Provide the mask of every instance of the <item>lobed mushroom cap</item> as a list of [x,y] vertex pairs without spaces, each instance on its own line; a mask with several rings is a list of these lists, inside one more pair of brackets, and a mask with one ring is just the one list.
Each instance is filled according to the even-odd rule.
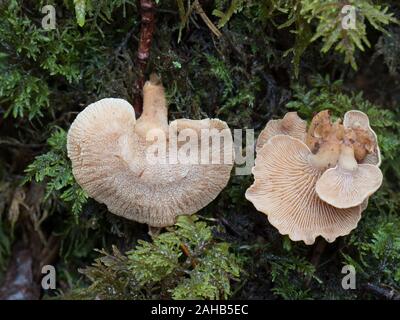
[[266,214],[271,224],[276,227],[281,234],[287,234],[294,241],[303,241],[308,245],[313,244],[317,236],[322,236],[329,242],[333,242],[337,237],[349,234],[351,230],[355,229],[361,217],[361,206],[344,209],[340,209],[332,206],[320,199],[315,190],[315,184],[323,172],[311,165],[309,159],[312,152],[305,143],[298,139],[285,135],[277,135],[268,140],[258,152],[253,171],[255,182],[246,192],[245,197],[253,203],[256,209]]
[[316,187],[316,191],[320,199],[333,206],[339,208],[348,208],[361,205],[364,211],[368,202],[364,203],[365,200],[371,195],[378,190],[382,183],[383,177],[382,173],[377,166],[369,164],[359,164],[355,170],[351,171],[344,169],[338,165],[334,168],[329,169],[324,172],[317,182]]
[[360,162],[362,163],[375,165],[379,167],[381,164],[381,155],[378,143],[377,135],[371,128],[368,116],[364,113],[358,110],[353,110],[346,112],[343,122],[344,127],[353,129],[358,130],[356,129],[361,129],[366,130],[369,134],[373,142],[373,148],[372,152],[366,154],[365,158]]
[[[69,130],[67,143],[68,155],[72,162],[73,173],[77,181],[90,196],[99,202],[106,204],[110,212],[120,216],[156,227],[161,227],[174,224],[178,215],[193,214],[211,202],[227,184],[233,164],[184,164],[180,163],[170,164],[168,145],[165,163],[150,164],[145,157],[148,143],[142,135],[135,132],[135,114],[132,106],[124,100],[108,98],[101,100],[86,107],[77,117]],[[205,122],[209,128],[228,129],[227,123],[213,119],[209,119]]]
[[256,152],[258,152],[267,141],[274,136],[281,134],[291,136],[305,142],[306,136],[307,122],[301,119],[297,114],[297,112],[287,112],[283,119],[271,120],[267,123],[266,127],[262,130],[257,140],[256,147]]

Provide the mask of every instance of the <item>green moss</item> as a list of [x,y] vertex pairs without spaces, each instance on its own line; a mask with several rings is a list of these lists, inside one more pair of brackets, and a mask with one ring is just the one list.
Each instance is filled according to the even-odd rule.
[[46,194],[44,200],[45,201],[50,197],[56,197],[70,205],[72,214],[76,216],[82,212],[82,207],[87,201],[87,195],[79,186],[75,181],[72,171],[70,160],[67,158],[66,149],[67,133],[58,127],[51,135],[47,141],[50,151],[37,157],[26,169],[25,172],[26,176],[23,183],[26,183],[33,180],[38,183],[46,181]]
[[[383,156],[382,170],[385,178],[382,188],[370,199],[369,206],[355,231],[327,246],[318,265],[312,265],[313,248],[281,236],[243,195],[252,182],[252,176],[234,176],[218,198],[198,213],[200,221],[184,220],[152,240],[147,236],[147,227],[110,214],[105,207],[88,198],[74,180],[66,151],[66,132],[77,113],[90,103],[104,97],[119,97],[132,101],[139,93],[134,86],[138,73],[136,58],[140,23],[137,1],[114,0],[110,1],[24,1],[13,0],[0,4],[0,186],[17,185],[25,175],[26,184],[33,182],[43,184],[47,193],[38,201],[42,211],[49,212],[41,227],[45,236],[56,235],[60,240],[59,259],[56,264],[60,293],[67,293],[67,297],[93,298],[99,295],[105,298],[205,298],[329,299],[374,298],[363,293],[362,284],[367,282],[399,289],[398,249],[400,157],[398,46],[399,30],[393,14],[400,10],[397,1],[348,1],[358,6],[358,30],[338,32],[339,0],[201,1],[204,11],[223,35],[217,39],[195,10],[189,11],[188,1],[159,1],[155,33],[146,74],[155,71],[161,75],[167,92],[171,119],[217,117],[228,122],[231,128],[255,128],[256,136],[269,120],[282,117],[288,110],[296,110],[308,122],[314,113],[329,108],[336,117],[342,117],[347,110],[358,109],[367,113],[378,136]],[[12,200],[2,191],[0,200],[0,274],[4,274],[11,247],[15,240],[9,233],[7,212]],[[354,263],[358,272],[359,290],[345,292],[341,287],[341,268],[344,263]],[[41,28],[41,7],[45,4],[55,4],[58,12],[56,30],[46,31]],[[184,242],[198,261],[195,266],[183,253],[180,244]],[[16,222],[16,235],[24,229]],[[86,277],[77,272],[78,268],[84,268]],[[99,256],[93,248],[103,248]]]
[[81,271],[90,279],[91,283],[89,287],[72,293],[70,298],[132,299],[156,299],[160,298],[187,299],[227,299],[231,294],[231,289],[230,281],[239,277],[240,267],[238,258],[230,252],[229,244],[215,240],[212,235],[213,229],[204,222],[200,222],[194,217],[180,216],[178,220],[176,226],[155,237],[152,242],[140,241],[134,249],[123,255],[115,246],[111,255],[103,250],[99,251],[102,256],[96,259],[94,264]]

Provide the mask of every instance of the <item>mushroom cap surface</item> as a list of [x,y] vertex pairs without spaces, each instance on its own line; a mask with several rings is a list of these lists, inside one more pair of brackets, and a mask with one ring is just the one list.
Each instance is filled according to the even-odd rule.
[[254,183],[246,192],[245,197],[253,203],[257,210],[266,214],[271,224],[276,227],[281,234],[286,234],[294,241],[303,241],[308,245],[313,244],[317,236],[322,236],[329,242],[333,242],[337,237],[349,234],[351,230],[355,229],[361,217],[361,206],[344,209],[335,208],[319,198],[315,190],[315,184],[323,172],[311,165],[309,159],[312,152],[304,142],[287,135],[277,135],[268,140],[259,151],[252,171],[255,179]]
[[[179,162],[174,164],[171,160],[167,142],[165,157],[165,163],[152,163],[145,157],[150,143],[142,135],[135,132],[136,119],[133,107],[126,100],[107,98],[94,103],[85,108],[77,117],[69,130],[67,143],[68,155],[72,162],[73,173],[79,185],[93,198],[99,202],[106,204],[110,212],[120,216],[156,227],[174,225],[177,215],[193,214],[215,199],[228,182],[233,163],[209,164],[184,164]],[[229,129],[226,123],[215,119],[207,119],[204,123],[210,128]]]
[[288,112],[282,119],[272,120],[268,121],[267,125],[261,132],[257,140],[256,147],[256,152],[258,152],[267,141],[274,136],[281,134],[291,136],[305,142],[306,137],[307,121],[303,120],[298,116],[297,112]]
[[373,142],[373,148],[372,152],[367,153],[365,157],[360,163],[375,165],[379,167],[381,164],[381,155],[378,143],[377,135],[372,129],[370,125],[369,119],[367,115],[361,111],[357,110],[353,110],[346,112],[343,122],[344,127],[354,129],[354,130],[361,129],[366,130]]

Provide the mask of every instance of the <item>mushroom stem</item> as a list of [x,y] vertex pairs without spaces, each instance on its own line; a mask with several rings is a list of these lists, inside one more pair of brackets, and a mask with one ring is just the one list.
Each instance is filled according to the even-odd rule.
[[150,225],[148,227],[148,235],[152,238],[157,237],[160,233],[162,229],[161,227],[154,227]]
[[358,164],[355,158],[354,152],[354,148],[350,145],[349,145],[345,143],[343,145],[342,143],[340,150],[340,154],[338,162],[338,165],[342,168],[349,171],[353,171],[357,169],[358,165]]
[[335,166],[339,158],[340,150],[340,146],[337,141],[331,141],[333,142],[328,142],[322,145],[321,147],[316,154],[311,154],[309,158],[309,161],[312,166],[319,169],[324,170],[331,167]]
[[[312,251],[312,255],[310,261],[313,266],[317,269],[320,263],[320,261],[321,257],[324,252],[327,245],[326,239],[319,237],[314,245]],[[306,285],[309,286],[312,280],[312,275],[311,275],[307,277],[306,281]]]
[[161,129],[166,133],[168,130],[168,112],[164,89],[159,78],[154,74],[152,74],[149,81],[146,82],[143,89],[143,112],[136,124],[135,131],[139,134],[145,137],[148,132],[153,129]]

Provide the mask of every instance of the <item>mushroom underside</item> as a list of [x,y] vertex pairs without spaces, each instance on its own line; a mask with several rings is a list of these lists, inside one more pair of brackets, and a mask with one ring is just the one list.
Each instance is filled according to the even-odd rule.
[[[168,226],[175,223],[176,216],[195,213],[213,200],[226,185],[229,179],[233,163],[207,164],[177,163],[176,156],[171,157],[167,145],[165,156],[158,159],[162,162],[154,163],[148,160],[147,155],[149,144],[144,138],[134,132],[135,116],[132,107],[126,102],[104,99],[88,107],[78,115],[71,128],[68,135],[68,154],[72,162],[74,175],[77,181],[90,197],[101,203],[105,203],[110,211],[120,216],[156,227]],[[220,152],[222,158],[226,152],[221,144],[220,150],[210,147],[210,153]],[[210,126],[216,125],[220,127],[221,123],[210,119]],[[196,150],[196,146],[201,147],[197,140],[191,150]]]
[[253,171],[255,182],[246,192],[246,198],[252,202],[258,210],[266,214],[270,223],[276,227],[281,234],[287,234],[292,240],[297,241],[303,240],[307,244],[312,244],[318,236],[324,237],[328,242],[332,242],[339,236],[346,235],[355,228],[361,217],[361,207],[357,206],[352,208],[340,209],[333,207],[320,199],[315,190],[315,185],[322,173],[309,164],[310,149],[300,140],[286,135],[278,135],[271,138],[259,151]]

